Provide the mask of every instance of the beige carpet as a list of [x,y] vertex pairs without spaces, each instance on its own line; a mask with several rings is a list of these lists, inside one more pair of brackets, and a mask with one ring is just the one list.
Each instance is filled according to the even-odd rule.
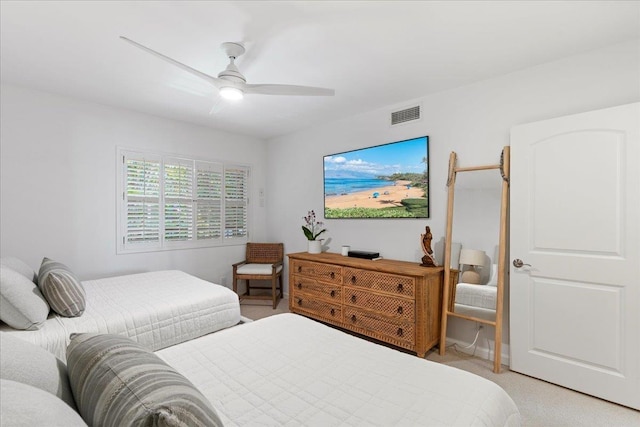
[[[426,359],[448,365],[479,375],[500,385],[512,398],[520,410],[524,426],[541,427],[564,426],[591,426],[640,427],[640,412],[520,374],[511,371],[505,366],[501,374],[492,373],[492,361],[469,356],[454,349],[448,349],[446,355],[441,357],[436,350],[427,354]],[[272,315],[288,312],[288,301],[282,300],[274,311],[269,303],[241,303],[242,316],[255,320]]]
[[448,348],[446,356],[440,356],[437,351],[429,352],[426,359],[458,368],[478,375],[488,379],[500,385],[512,398],[520,410],[524,426],[640,426],[640,412],[539,380],[508,370],[508,366],[503,366],[503,372],[499,374],[493,373],[493,362],[475,357],[472,357]]

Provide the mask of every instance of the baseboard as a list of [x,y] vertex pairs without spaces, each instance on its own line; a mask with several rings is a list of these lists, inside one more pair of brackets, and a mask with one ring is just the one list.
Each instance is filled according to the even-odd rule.
[[[474,353],[474,347],[466,349],[464,347],[471,345],[471,342],[466,342],[452,338],[447,337],[447,345],[456,344],[457,351],[470,355],[474,354],[477,357],[492,361],[494,352],[493,349],[494,340],[489,340],[489,348],[487,345],[487,339],[481,339],[476,348]],[[509,344],[502,344],[501,359],[501,364],[503,365],[510,366],[509,348]]]

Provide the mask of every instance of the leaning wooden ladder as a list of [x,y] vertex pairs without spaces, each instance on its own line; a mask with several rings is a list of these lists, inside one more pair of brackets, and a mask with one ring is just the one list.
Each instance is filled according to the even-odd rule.
[[[509,193],[510,159],[510,146],[504,146],[499,164],[471,167],[457,167],[457,156],[455,152],[450,153],[449,164],[449,171],[447,183],[448,189],[447,222],[446,226],[444,268],[444,282],[440,341],[439,348],[440,355],[444,355],[446,351],[447,316],[452,316],[493,326],[495,329],[494,372],[499,374],[501,367],[502,323],[503,319],[503,302],[506,261],[507,233]],[[450,299],[451,295],[450,283],[451,271],[451,255],[452,233],[455,182],[457,173],[464,172],[495,169],[500,171],[502,178],[499,243],[496,304],[496,315],[494,321],[453,312],[453,303]]]

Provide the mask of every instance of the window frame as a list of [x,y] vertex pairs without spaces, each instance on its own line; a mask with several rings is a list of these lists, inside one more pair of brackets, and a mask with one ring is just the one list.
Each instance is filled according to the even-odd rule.
[[[188,156],[117,147],[117,174],[116,210],[117,221],[116,240],[117,254],[122,254],[213,247],[241,245],[249,241],[251,215],[250,211],[251,165],[235,162],[226,162],[199,158]],[[159,201],[158,240],[139,243],[127,242],[128,204],[130,197],[126,194],[127,184],[127,173],[126,160],[135,159],[150,159],[159,161]],[[172,241],[166,239],[165,218],[166,198],[174,201],[179,198],[168,198],[165,191],[165,164],[176,164],[176,160],[182,164],[190,163],[192,167],[191,174],[192,178],[191,211],[191,238],[187,240],[178,240]],[[244,235],[231,237],[226,237],[225,220],[226,209],[225,186],[225,178],[227,169],[232,170],[242,169],[246,172],[244,183],[244,202],[246,218]],[[216,208],[216,203],[219,203],[219,237],[208,238],[198,239],[198,203]],[[205,170],[215,173],[217,169],[220,173],[221,186],[219,199],[212,197],[199,197],[198,191],[198,171]],[[184,202],[189,201],[185,197]]]

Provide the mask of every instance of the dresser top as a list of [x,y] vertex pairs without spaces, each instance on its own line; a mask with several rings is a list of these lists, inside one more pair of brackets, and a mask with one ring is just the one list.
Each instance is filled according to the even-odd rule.
[[413,276],[423,276],[437,274],[443,272],[443,267],[424,267],[417,263],[397,260],[385,259],[370,260],[366,259],[344,256],[337,253],[325,252],[318,254],[312,254],[305,252],[293,253],[287,255],[290,259],[294,259],[326,263],[348,267],[365,269],[369,270],[394,274],[403,274]]

